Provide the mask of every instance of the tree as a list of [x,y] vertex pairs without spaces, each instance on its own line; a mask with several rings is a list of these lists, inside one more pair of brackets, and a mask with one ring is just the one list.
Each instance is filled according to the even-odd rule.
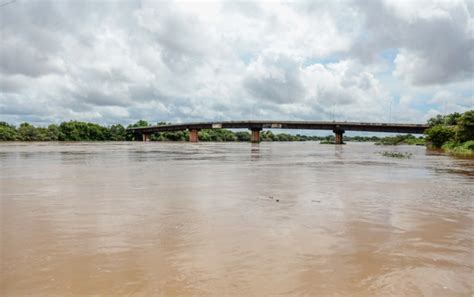
[[[136,123],[128,125],[127,128],[146,127],[151,125],[145,120],[140,120],[136,122]],[[128,141],[134,140],[136,136],[138,136],[142,137],[138,134],[136,135],[134,132],[130,131],[126,131],[126,140],[130,140]],[[152,135],[151,139],[153,140],[156,138]]]
[[17,131],[14,125],[9,125],[9,124],[5,122],[0,122],[0,141],[12,141],[17,140],[18,134],[17,136]]
[[199,132],[199,140],[204,142],[211,141],[212,141],[211,136],[208,131],[210,130],[203,130]]
[[262,141],[273,141],[275,140],[275,136],[272,131],[266,130],[268,131],[262,131],[260,137]]
[[457,125],[458,121],[462,115],[461,113],[455,112],[456,113],[449,114],[445,116],[443,116],[439,114],[435,117],[429,119],[427,123],[431,127],[438,125],[447,125],[452,126]]
[[97,124],[83,122],[73,121],[61,123],[59,127],[60,132],[59,135],[59,140],[70,141],[101,141],[109,139],[109,133],[108,129]]
[[141,120],[137,121],[137,122],[133,124],[128,126],[128,128],[145,127],[150,126],[150,124],[145,120]]
[[52,124],[48,126],[48,136],[49,140],[53,141],[57,141],[61,138],[59,126],[55,124]]
[[188,133],[187,131],[177,131],[175,132],[167,132],[161,133],[166,140],[171,141],[185,141],[189,138]]
[[127,133],[125,127],[124,127],[120,124],[116,124],[118,125],[114,125],[110,126],[109,131],[109,135],[108,140],[117,141],[122,141],[126,140],[127,136]]
[[429,119],[427,123],[431,127],[438,125],[440,125],[444,124],[444,117],[442,115],[438,114],[437,116]]
[[30,124],[25,122],[25,123],[20,124],[20,126],[18,129],[18,133],[20,140],[25,141],[35,141],[39,140],[39,134],[37,130],[34,126]]
[[248,132],[240,131],[242,132],[237,132],[236,131],[235,136],[237,140],[238,141],[246,141],[246,142],[250,141],[250,133]]
[[60,136],[59,140],[64,141],[78,141],[82,140],[79,124],[80,123],[73,121],[69,121],[71,122],[62,122],[59,127],[60,131]]
[[452,126],[457,125],[459,120],[462,115],[460,113],[456,112],[451,114],[450,114],[444,117],[444,124],[446,125],[450,125]]
[[433,147],[437,148],[441,148],[442,145],[446,142],[454,138],[455,134],[455,132],[453,128],[447,126],[439,125],[435,125],[424,132],[427,136],[427,140],[432,143]]
[[87,127],[83,134],[85,136],[86,140],[95,141],[100,141],[109,140],[109,131],[108,129],[97,124],[91,123],[86,123]]
[[466,112],[461,116],[460,116],[457,122],[456,137],[457,140],[461,142],[469,141],[470,140],[474,140],[474,110],[471,110]]

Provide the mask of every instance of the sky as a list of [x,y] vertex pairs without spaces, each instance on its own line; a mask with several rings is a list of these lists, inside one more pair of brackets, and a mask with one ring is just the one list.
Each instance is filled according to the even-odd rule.
[[394,1],[349,0],[345,1],[240,2],[220,2],[94,1],[0,0],[0,120],[17,125],[22,122],[44,125],[71,120],[88,121],[106,125],[120,123],[126,125],[143,118],[152,123],[239,120],[320,120],[423,123],[433,115],[465,111],[474,108],[474,1]]

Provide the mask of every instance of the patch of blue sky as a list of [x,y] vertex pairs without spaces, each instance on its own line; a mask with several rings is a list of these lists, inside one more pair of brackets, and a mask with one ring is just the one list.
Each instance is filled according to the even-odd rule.
[[256,53],[252,52],[245,52],[239,56],[241,61],[245,64],[247,65],[254,61],[257,57]]
[[388,63],[389,66],[390,64],[390,68],[394,69],[394,61],[399,51],[399,49],[397,48],[387,48],[389,49],[385,49],[379,53],[379,57]]
[[303,63],[303,67],[307,67],[316,64],[321,64],[323,65],[335,63],[339,62],[341,59],[342,58],[338,55],[331,55],[333,56],[319,57],[314,57],[306,59]]
[[409,105],[418,111],[420,111],[424,113],[428,112],[429,110],[434,108],[435,107],[439,107],[439,104],[433,103],[429,103],[430,99],[431,98],[425,98],[417,100],[416,100],[411,104]]
[[[417,110],[417,111],[425,113],[434,108],[439,107],[439,105],[435,103],[430,103],[431,97],[429,94],[418,94],[415,98],[410,101],[408,105],[412,108]],[[397,105],[401,104],[400,103],[400,95],[396,96],[394,96],[392,109],[392,117],[395,116],[396,118],[397,109]]]

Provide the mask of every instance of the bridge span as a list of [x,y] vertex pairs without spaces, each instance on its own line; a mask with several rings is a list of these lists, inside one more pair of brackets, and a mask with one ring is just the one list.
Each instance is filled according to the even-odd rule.
[[151,134],[162,132],[168,132],[189,130],[189,142],[198,142],[199,136],[198,132],[203,129],[249,129],[251,132],[251,142],[260,142],[260,132],[264,129],[286,129],[309,130],[332,130],[335,134],[335,144],[343,144],[343,134],[347,131],[381,132],[386,133],[403,133],[420,134],[430,127],[424,124],[377,123],[355,122],[317,121],[221,121],[219,122],[204,122],[184,123],[163,125],[129,128],[128,131],[132,131],[135,135],[135,140],[149,141]]

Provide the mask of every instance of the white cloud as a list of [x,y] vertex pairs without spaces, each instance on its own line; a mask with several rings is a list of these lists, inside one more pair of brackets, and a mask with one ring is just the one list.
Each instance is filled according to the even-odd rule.
[[[179,121],[266,118],[297,119],[328,119],[386,121],[392,101],[392,120],[417,122],[433,110],[441,109],[437,94],[444,90],[450,94],[452,111],[472,108],[472,31],[472,20],[466,2],[375,2],[317,1],[286,3],[209,2],[205,4],[184,2],[161,3],[153,1],[105,2],[88,1],[84,2],[44,1],[30,3],[18,1],[0,9],[0,24],[3,30],[0,48],[0,117],[13,122],[29,121],[44,123],[73,119],[90,120],[108,124],[119,122],[126,124],[142,118],[152,121]],[[392,48],[396,49],[392,69],[373,58]]]
[[444,84],[472,79],[474,72],[473,19],[469,11],[467,1],[388,1],[359,1],[360,10],[365,19],[365,29],[362,33],[362,37],[354,44],[354,52],[366,62],[385,49],[395,48],[399,50],[394,62],[395,66],[394,75],[410,84],[419,86]]

